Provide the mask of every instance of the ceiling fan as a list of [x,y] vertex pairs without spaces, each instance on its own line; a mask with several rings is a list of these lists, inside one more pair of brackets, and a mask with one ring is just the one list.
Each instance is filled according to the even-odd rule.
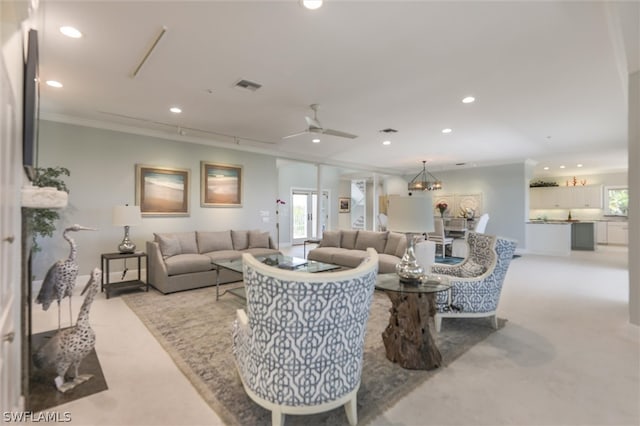
[[313,104],[309,106],[314,112],[313,118],[307,116],[305,117],[308,126],[306,130],[293,134],[284,137],[281,139],[285,139],[294,137],[309,133],[323,134],[327,135],[340,137],[353,139],[358,137],[357,136],[349,133],[327,128],[323,128],[317,117],[318,104]]

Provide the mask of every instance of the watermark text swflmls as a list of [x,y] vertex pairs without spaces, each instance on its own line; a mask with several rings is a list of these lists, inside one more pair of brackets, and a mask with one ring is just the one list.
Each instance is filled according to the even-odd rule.
[[39,412],[23,411],[6,411],[2,413],[2,419],[5,423],[48,422],[55,422],[60,423],[69,422],[72,420],[70,412],[44,411]]

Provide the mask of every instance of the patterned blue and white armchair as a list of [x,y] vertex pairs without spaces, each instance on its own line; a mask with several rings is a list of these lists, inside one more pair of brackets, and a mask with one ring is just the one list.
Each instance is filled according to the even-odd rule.
[[243,254],[244,272],[247,299],[246,312],[239,309],[233,327],[233,350],[240,377],[246,392],[253,401],[272,412],[272,425],[283,425],[285,414],[312,414],[331,410],[344,405],[349,423],[354,426],[357,422],[357,408],[356,397],[361,378],[366,327],[373,295],[378,266],[378,256],[375,250],[370,248],[366,259],[355,269],[334,272],[308,273],[284,270],[265,265],[249,254]]
[[450,291],[437,293],[435,323],[436,331],[440,331],[443,318],[452,317],[491,317],[494,328],[498,327],[497,316],[496,312],[503,283],[517,244],[514,240],[469,231],[467,239],[469,247],[469,253],[463,262],[457,265],[445,265],[433,264],[432,273],[450,275],[452,286]]

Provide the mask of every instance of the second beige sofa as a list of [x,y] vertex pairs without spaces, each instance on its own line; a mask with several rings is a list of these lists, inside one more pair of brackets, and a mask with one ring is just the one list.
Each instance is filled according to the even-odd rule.
[[395,265],[399,263],[406,250],[407,242],[405,235],[400,233],[359,230],[341,230],[339,231],[325,231],[318,247],[309,251],[307,259],[339,265],[351,268],[356,268],[367,255],[366,251],[368,247],[374,248],[379,254],[379,273],[390,273],[395,272]]

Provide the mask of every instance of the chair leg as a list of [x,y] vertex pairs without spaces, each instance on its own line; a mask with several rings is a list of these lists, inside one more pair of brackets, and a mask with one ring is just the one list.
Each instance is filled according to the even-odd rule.
[[441,332],[442,317],[436,313],[434,318],[435,324],[435,328],[437,333]]
[[273,411],[272,409],[272,426],[284,426],[285,415],[278,409],[274,409]]
[[351,426],[353,426],[357,425],[357,398],[355,395],[351,400],[347,401],[347,402],[344,406],[348,421]]
[[497,315],[493,315],[491,319],[492,319],[492,325],[494,329],[498,329],[498,319]]

